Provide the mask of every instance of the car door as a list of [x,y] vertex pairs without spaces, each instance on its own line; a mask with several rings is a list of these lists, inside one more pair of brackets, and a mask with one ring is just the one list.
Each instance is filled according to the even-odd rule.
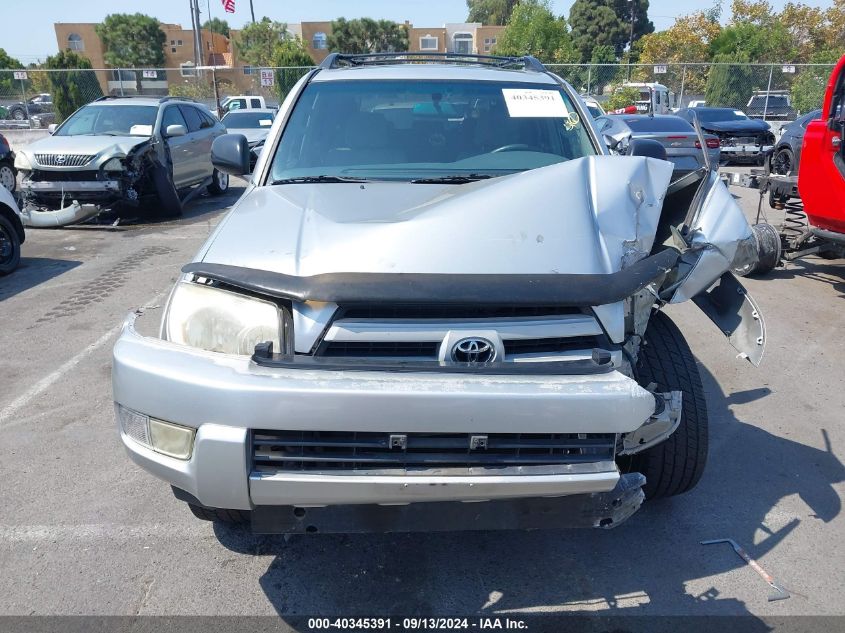
[[799,192],[804,204],[810,223],[819,228],[845,234],[845,56],[843,56],[835,68],[828,83],[821,118],[810,122],[807,127],[802,148],[798,182]]
[[190,181],[189,169],[191,164],[191,140],[186,132],[185,136],[166,137],[166,131],[169,125],[180,125],[184,127],[187,133],[188,125],[178,106],[174,104],[167,106],[164,110],[160,129],[169,149],[173,168],[173,179],[177,189],[186,186]]
[[191,164],[190,170],[195,180],[200,181],[211,176],[213,169],[210,158],[215,126],[214,122],[210,115],[206,116],[197,106],[182,104],[180,108],[188,123],[189,129],[189,135],[192,139]]

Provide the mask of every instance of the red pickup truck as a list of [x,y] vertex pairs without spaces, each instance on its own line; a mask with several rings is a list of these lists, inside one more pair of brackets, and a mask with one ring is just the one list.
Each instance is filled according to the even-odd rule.
[[811,232],[818,238],[836,243],[845,244],[845,55],[836,66],[828,82],[821,117],[808,125],[803,143],[798,178],[798,188],[810,226]]

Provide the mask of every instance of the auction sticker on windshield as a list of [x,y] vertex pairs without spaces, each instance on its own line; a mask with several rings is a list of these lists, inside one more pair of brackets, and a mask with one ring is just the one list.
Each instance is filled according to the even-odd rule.
[[559,91],[555,90],[531,89],[502,89],[503,94],[508,111],[510,117],[568,117],[568,110]]

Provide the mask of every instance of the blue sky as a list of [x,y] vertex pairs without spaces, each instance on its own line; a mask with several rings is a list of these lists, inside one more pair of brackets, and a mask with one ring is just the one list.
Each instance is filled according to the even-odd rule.
[[[156,17],[162,22],[179,23],[189,29],[190,23],[189,0],[110,0],[106,3],[89,0],[31,0],[14,3],[11,13],[13,17],[5,22],[0,44],[8,53],[26,63],[41,59],[58,51],[52,22],[99,22],[107,13],[140,11]],[[349,18],[365,16],[402,21],[406,19],[419,26],[438,26],[445,22],[460,22],[466,18],[466,8],[464,0],[300,0],[253,0],[257,19],[266,14],[273,19],[286,22],[296,22],[314,20],[330,20],[341,15]],[[658,31],[671,25],[674,17],[708,6],[712,3],[692,0],[651,0],[649,13]],[[240,27],[249,20],[249,0],[236,0],[236,14],[228,16],[224,15],[220,0],[209,0],[212,16],[226,17],[233,27]],[[567,15],[573,0],[553,0],[554,9],[559,14]],[[807,4],[824,7],[830,6],[830,0],[806,0]],[[783,6],[785,0],[771,0],[777,10]],[[204,20],[206,16],[206,0],[200,0]],[[729,8],[730,0],[724,0],[724,6]]]

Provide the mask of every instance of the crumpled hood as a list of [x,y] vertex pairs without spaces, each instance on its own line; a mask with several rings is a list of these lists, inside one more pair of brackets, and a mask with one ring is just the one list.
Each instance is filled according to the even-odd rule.
[[496,274],[513,273],[610,273],[641,258],[650,251],[673,164],[643,157],[593,156],[508,176],[464,185],[432,185],[389,182],[285,185],[258,187],[245,194],[198,256],[203,261],[302,276],[339,272],[452,273]]
[[764,121],[753,119],[745,120],[705,122],[700,125],[706,131],[756,134],[770,130],[770,125]]
[[125,155],[134,147],[149,140],[149,137],[133,136],[87,136],[83,135],[67,136],[60,136],[52,135],[29,144],[22,151],[31,156],[36,153],[57,154],[99,155],[103,157],[109,157],[120,154]]

